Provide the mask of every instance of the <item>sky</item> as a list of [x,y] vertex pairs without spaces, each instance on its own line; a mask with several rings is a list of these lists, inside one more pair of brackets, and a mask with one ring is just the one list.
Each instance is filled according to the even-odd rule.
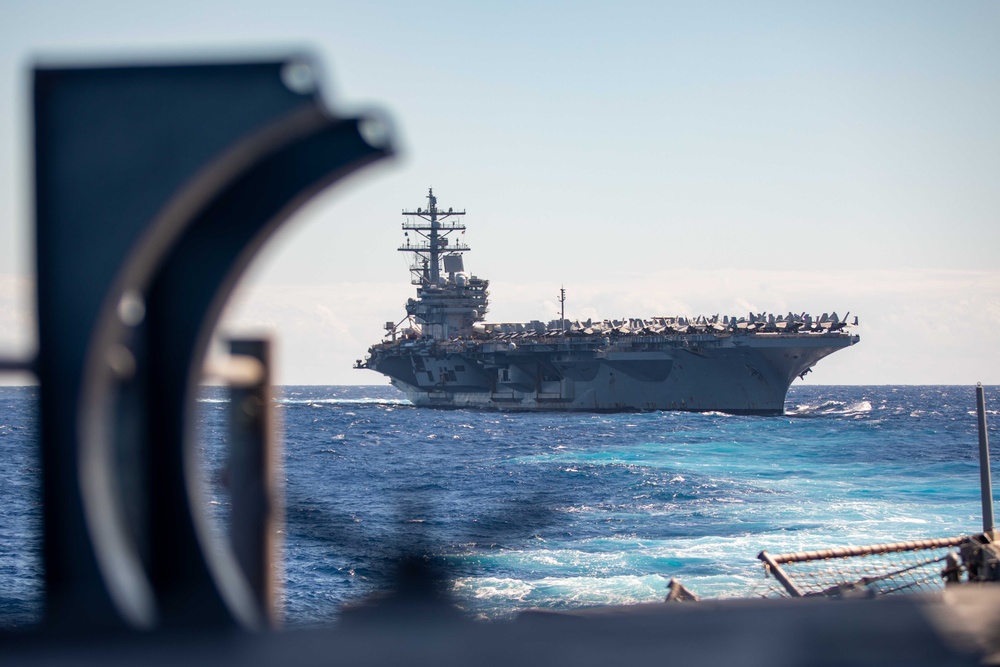
[[320,63],[323,97],[338,115],[377,112],[391,119],[398,157],[359,172],[306,204],[260,255],[230,304],[219,335],[268,333],[277,341],[277,379],[280,384],[383,384],[381,375],[351,368],[413,295],[401,242],[400,211],[425,205],[427,188],[433,187],[442,206],[466,210],[467,270],[491,281],[491,322],[555,318],[559,287],[567,288],[566,317],[583,319],[796,311],[858,315],[861,343],[820,362],[804,382],[819,384],[1000,384],[1000,38],[1000,2],[437,2],[223,2],[179,0],[163,3],[0,0],[0,354],[26,354],[33,350],[30,81],[31,63],[233,58],[308,52]]

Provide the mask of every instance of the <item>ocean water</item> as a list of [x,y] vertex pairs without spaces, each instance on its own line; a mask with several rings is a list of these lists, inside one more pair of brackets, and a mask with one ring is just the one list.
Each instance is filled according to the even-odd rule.
[[[982,529],[974,387],[936,386],[841,387],[797,385],[789,393],[784,417],[740,417],[715,413],[533,414],[415,409],[391,387],[281,387],[276,401],[284,435],[284,472],[287,502],[284,563],[285,610],[290,625],[334,621],[341,607],[380,589],[400,556],[422,556],[438,567],[457,603],[471,615],[489,619],[505,618],[523,609],[650,602],[664,599],[669,578],[676,577],[702,598],[766,595],[771,586],[755,556],[764,548],[770,553],[972,533]],[[36,388],[0,388],[0,606],[0,625],[20,625],[38,619],[41,600]],[[205,510],[224,528],[228,506],[224,486],[226,393],[209,387],[200,401],[200,439],[206,482]],[[996,453],[1000,388],[989,387],[987,401]]]

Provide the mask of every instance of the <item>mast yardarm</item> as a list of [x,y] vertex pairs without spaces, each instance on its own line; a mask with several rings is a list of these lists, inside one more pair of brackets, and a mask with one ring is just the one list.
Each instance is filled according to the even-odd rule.
[[[398,251],[411,253],[413,257],[410,266],[412,285],[438,285],[442,283],[442,273],[441,260],[445,261],[444,273],[453,273],[462,271],[461,253],[470,250],[468,246],[449,238],[450,234],[457,231],[465,233],[465,224],[458,222],[445,222],[448,218],[465,215],[465,211],[455,211],[450,208],[445,212],[437,209],[437,200],[431,187],[427,194],[428,208],[424,209],[418,207],[416,211],[403,211],[401,215],[414,217],[418,220],[404,222],[402,226],[407,238],[406,244],[400,247]],[[408,234],[412,231],[420,240],[413,242]],[[449,271],[449,266],[459,268]],[[457,258],[457,263],[448,259]]]

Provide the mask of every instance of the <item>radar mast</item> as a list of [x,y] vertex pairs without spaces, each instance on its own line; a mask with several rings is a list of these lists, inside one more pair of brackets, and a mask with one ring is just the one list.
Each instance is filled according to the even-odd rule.
[[[441,275],[441,260],[445,260],[445,272],[451,274],[464,271],[461,253],[471,250],[468,246],[459,242],[453,242],[448,236],[453,232],[466,230],[465,224],[458,222],[445,222],[453,216],[464,216],[466,211],[439,211],[433,189],[429,188],[427,198],[429,207],[425,210],[418,207],[416,211],[403,211],[401,215],[416,217],[416,220],[404,222],[402,227],[407,237],[406,244],[399,247],[399,251],[411,253],[413,257],[410,266],[412,284],[422,286],[442,284]],[[409,238],[410,230],[423,239],[412,243]]]
[[[454,216],[464,216],[466,211],[440,210],[432,189],[428,189],[428,208],[402,212],[408,219],[402,225],[407,241],[397,249],[412,256],[410,263],[411,283],[417,286],[417,298],[408,300],[406,308],[408,315],[415,318],[424,336],[436,340],[446,340],[473,335],[472,324],[482,321],[488,309],[488,281],[466,273],[462,254],[471,248],[449,235],[455,232],[465,232],[464,223],[448,220]],[[416,241],[409,235],[413,231]]]

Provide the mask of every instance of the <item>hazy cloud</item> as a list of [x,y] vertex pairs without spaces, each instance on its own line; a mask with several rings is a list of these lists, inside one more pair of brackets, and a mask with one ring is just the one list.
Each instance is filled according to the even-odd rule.
[[[861,344],[820,362],[806,381],[816,384],[1000,384],[1000,271],[892,270],[850,271],[706,270],[659,270],[648,273],[611,273],[584,284],[567,284],[566,315],[572,319],[725,314],[743,316],[749,311],[781,313],[807,311],[815,315],[828,312],[860,317]],[[283,384],[379,384],[386,381],[378,374],[351,368],[371,344],[381,341],[385,322],[402,320],[406,298],[414,297],[414,289],[405,282],[349,282],[320,285],[259,284],[243,286],[228,307],[218,332],[222,335],[271,335],[276,341],[277,380]],[[0,351],[6,356],[24,356],[35,350],[32,280],[20,276],[0,275]],[[559,284],[493,281],[489,321],[551,320],[557,317]],[[4,381],[22,383],[25,378],[8,376]]]
[[[787,271],[719,269],[655,271],[647,274],[613,273],[587,284],[567,284],[566,316],[573,319],[712,314],[744,315],[749,311],[783,314],[789,311],[859,316],[862,344],[819,363],[808,382],[833,384],[974,383],[1000,383],[1000,272],[888,270],[854,271]],[[384,382],[379,375],[350,369],[355,359],[362,357],[370,344],[380,341],[384,322],[403,318],[405,299],[414,295],[411,286],[385,283],[344,283],[321,286],[248,286],[226,329],[278,322],[282,366],[279,376],[283,382],[329,384]],[[489,321],[551,320],[558,316],[558,284],[492,282]]]

